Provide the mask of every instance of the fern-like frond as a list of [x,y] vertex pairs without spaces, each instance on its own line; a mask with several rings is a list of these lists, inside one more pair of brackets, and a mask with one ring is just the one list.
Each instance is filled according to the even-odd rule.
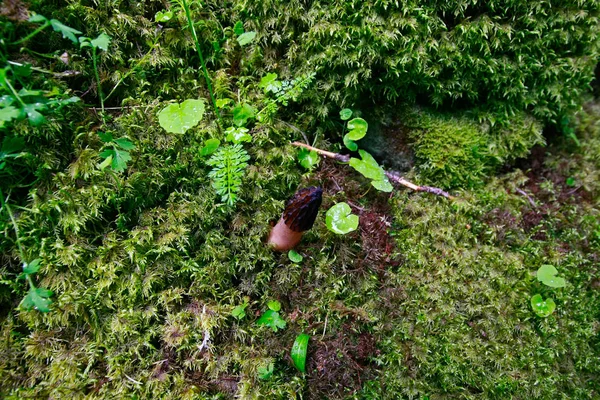
[[222,147],[206,162],[213,167],[209,175],[213,183],[213,187],[221,197],[221,201],[233,206],[237,200],[237,193],[241,190],[242,179],[245,170],[248,165],[247,162],[250,157],[240,144]]

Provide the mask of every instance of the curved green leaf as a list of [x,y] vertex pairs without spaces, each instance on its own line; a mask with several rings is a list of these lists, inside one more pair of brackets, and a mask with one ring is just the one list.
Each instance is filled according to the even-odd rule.
[[341,120],[345,120],[343,121],[350,119],[352,115],[352,110],[347,108],[340,110],[340,116]]
[[307,354],[307,349],[310,336],[307,334],[301,333],[303,334],[298,335],[292,347],[291,352],[291,357],[293,361],[296,368],[301,372],[305,373],[306,358]]
[[539,316],[545,318],[552,314],[555,310],[556,306],[554,302],[550,297],[545,300],[543,298],[540,294],[537,294],[531,297],[531,305],[535,313]]
[[304,148],[300,148],[298,152],[298,159],[300,164],[306,169],[311,170],[319,164],[320,159],[318,155],[315,151],[310,151]]
[[346,234],[357,229],[359,221],[359,217],[351,213],[351,208],[347,203],[341,202],[331,207],[326,214],[326,224],[329,230],[337,234]]
[[250,31],[252,32],[246,32],[239,35],[237,39],[238,43],[242,46],[244,46],[250,43],[254,40],[256,36],[256,32]]
[[291,261],[295,263],[299,263],[302,262],[303,258],[304,257],[294,250],[290,250],[288,253],[288,257],[290,260]]
[[205,141],[204,146],[200,151],[200,155],[203,156],[207,156],[213,153],[220,146],[220,142],[218,139],[212,138]]
[[378,164],[376,160],[367,152],[363,150],[358,150],[362,160],[355,158],[351,158],[349,164],[356,170],[362,174],[366,177],[373,180],[380,181],[385,180],[385,174],[382,168]]
[[344,144],[349,150],[354,151],[358,150],[358,146],[354,141],[350,140],[348,134],[346,134],[343,138],[343,142]]
[[247,121],[255,116],[255,111],[253,107],[246,103],[238,104],[233,110],[233,121],[235,125],[239,127],[245,125]]
[[158,115],[160,126],[168,132],[182,134],[194,126],[202,120],[205,107],[203,99],[189,99],[180,104],[171,104],[164,108]]
[[348,128],[351,132],[348,132],[348,138],[355,141],[362,139],[366,135],[368,127],[368,123],[364,119],[360,118],[354,118],[348,122]]

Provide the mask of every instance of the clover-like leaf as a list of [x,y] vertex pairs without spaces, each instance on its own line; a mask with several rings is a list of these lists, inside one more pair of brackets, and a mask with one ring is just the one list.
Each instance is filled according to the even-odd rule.
[[532,308],[537,315],[544,318],[552,314],[555,310],[556,306],[554,301],[550,297],[544,300],[540,293],[535,295],[531,297],[531,304]]
[[49,306],[52,304],[52,301],[48,298],[52,296],[53,292],[49,290],[42,288],[31,288],[21,303],[21,307],[27,310],[34,308],[41,312],[49,312],[50,310]]
[[244,127],[231,127],[225,130],[226,140],[235,144],[243,142],[252,142],[252,136],[248,134],[248,129]]
[[340,111],[340,116],[341,120],[347,120],[351,118],[352,114],[353,113],[351,109],[345,108]]
[[348,133],[348,138],[355,141],[362,139],[366,135],[368,127],[368,123],[364,119],[360,118],[354,118],[348,122],[348,129],[350,130]]
[[40,268],[40,264],[41,260],[39,259],[35,259],[29,263],[25,263],[23,266],[23,273],[28,274],[32,274],[38,272]]
[[200,151],[200,155],[203,156],[207,156],[213,153],[217,150],[220,145],[221,144],[219,140],[214,138],[212,138],[205,141],[204,145]]
[[279,301],[275,300],[272,300],[267,303],[268,308],[274,311],[280,311],[281,307],[281,303]]
[[294,250],[290,250],[288,253],[288,257],[290,260],[291,261],[295,263],[299,263],[302,262],[303,258],[304,257]]
[[96,48],[103,49],[101,50],[107,51],[110,44],[111,38],[111,37],[104,33],[102,33],[96,38],[92,40],[91,41],[91,45]]
[[244,46],[250,43],[254,40],[256,36],[256,32],[250,31],[252,32],[247,32],[240,34],[237,38],[238,43],[242,46]]
[[255,116],[255,111],[253,107],[246,103],[238,104],[233,110],[233,121],[235,125],[239,127],[245,125],[249,120]]
[[276,93],[280,91],[282,87],[282,82],[276,79],[279,77],[276,73],[270,73],[261,78],[259,85],[259,87],[263,88],[265,92],[271,92]]
[[205,107],[204,101],[201,99],[189,99],[180,104],[177,103],[168,105],[158,115],[160,126],[168,132],[182,134],[197,124],[201,121],[204,113]]
[[300,164],[306,169],[311,170],[319,164],[320,159],[318,155],[315,151],[310,151],[304,148],[300,148],[298,152],[298,159]]
[[346,234],[357,229],[359,221],[359,217],[351,213],[351,208],[346,202],[341,202],[336,204],[329,209],[326,214],[326,225],[329,230],[337,234]]
[[307,352],[308,344],[310,337],[308,334],[303,333],[298,335],[292,347],[291,352],[291,357],[295,366],[299,371],[304,373],[305,371]]
[[173,12],[169,10],[164,10],[162,11],[158,11],[155,15],[155,22],[164,22],[162,23],[169,21],[173,16]]
[[67,26],[55,19],[50,19],[50,23],[54,31],[61,33],[63,38],[67,38],[73,42],[73,43],[77,43],[79,41],[75,35],[79,35],[83,33],[75,29]]
[[541,282],[550,287],[557,288],[566,287],[566,282],[564,278],[556,276],[558,273],[557,269],[551,265],[542,265],[537,272],[537,279]]
[[268,326],[276,333],[279,329],[284,329],[286,326],[286,322],[281,317],[278,312],[271,309],[269,309],[255,322],[259,325],[263,325]]

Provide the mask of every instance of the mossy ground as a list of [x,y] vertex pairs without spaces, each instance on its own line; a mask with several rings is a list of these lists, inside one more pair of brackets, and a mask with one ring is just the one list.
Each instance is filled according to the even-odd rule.
[[[300,133],[280,121],[254,124],[251,130],[253,143],[246,146],[251,158],[237,206],[222,206],[208,179],[210,168],[198,154],[206,138],[219,136],[214,118],[207,118],[185,135],[168,134],[158,125],[156,113],[164,107],[163,99],[209,97],[188,58],[193,58],[188,38],[172,25],[164,29],[166,42],[122,89],[107,122],[102,123],[91,107],[81,106],[54,118],[45,129],[31,129],[24,123],[15,128],[36,151],[28,163],[39,163],[35,184],[14,190],[15,212],[27,258],[41,257],[43,266],[34,279],[55,292],[50,314],[18,309],[25,290],[25,283],[14,281],[21,269],[12,224],[3,221],[0,297],[0,396],[7,398],[137,398],[202,399],[207,398],[528,399],[592,399],[600,397],[600,108],[591,100],[573,124],[581,145],[559,138],[501,171],[511,148],[520,156],[541,139],[537,130],[524,137],[503,130],[500,141],[491,140],[461,114],[446,114],[412,131],[417,167],[406,175],[417,182],[455,188],[456,201],[400,189],[391,195],[378,192],[349,167],[325,160],[310,174],[298,164],[291,141],[303,139]],[[325,190],[322,210],[346,200],[360,219],[359,230],[341,237],[327,230],[322,213],[297,250],[305,259],[298,264],[264,246],[266,237],[296,188],[319,184]],[[132,41],[118,35],[126,30],[135,40],[152,37],[155,27],[146,17],[164,5],[141,2],[137,21],[108,8],[92,9],[76,1],[61,15],[84,15],[126,45],[101,57],[104,79]],[[264,70],[252,67],[261,56],[258,45],[242,57],[238,47],[225,48],[230,63],[214,64],[215,86],[222,97],[244,96],[260,102],[253,88]],[[98,168],[101,129],[129,139],[136,145],[126,171],[117,175]],[[280,300],[287,328],[277,332],[255,324],[270,299]],[[310,334],[306,376],[296,371],[288,354],[296,336],[303,331]],[[541,264],[554,264],[569,284],[563,289],[546,288],[533,276]],[[469,131],[451,143],[461,157],[439,164],[440,148],[417,146],[443,142],[443,134]],[[546,319],[535,316],[528,301],[536,292],[556,300],[556,312]],[[335,149],[340,138],[321,128],[317,147]],[[301,127],[307,117],[298,104],[289,121]],[[236,320],[230,312],[247,299],[246,317]],[[260,380],[258,369],[274,362],[274,376]],[[72,66],[90,74],[81,58]],[[94,87],[82,77],[91,98]],[[472,153],[473,145],[487,151]],[[216,6],[208,11],[221,16]]]

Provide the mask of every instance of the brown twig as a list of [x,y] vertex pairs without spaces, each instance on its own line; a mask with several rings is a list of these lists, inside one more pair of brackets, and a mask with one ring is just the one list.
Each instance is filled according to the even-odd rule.
[[[403,178],[398,172],[392,171],[384,171],[389,180],[395,183],[420,192],[425,192],[452,199],[456,198],[447,192],[439,188],[417,185]],[[331,152],[313,147],[313,146],[298,142],[293,142],[292,145],[297,147],[301,147],[315,152],[324,157],[332,159],[341,162],[346,163],[350,162],[350,156]]]
[[519,194],[525,196],[533,208],[537,207],[534,201],[530,195],[529,195],[524,191],[522,189],[516,188],[515,191]]

